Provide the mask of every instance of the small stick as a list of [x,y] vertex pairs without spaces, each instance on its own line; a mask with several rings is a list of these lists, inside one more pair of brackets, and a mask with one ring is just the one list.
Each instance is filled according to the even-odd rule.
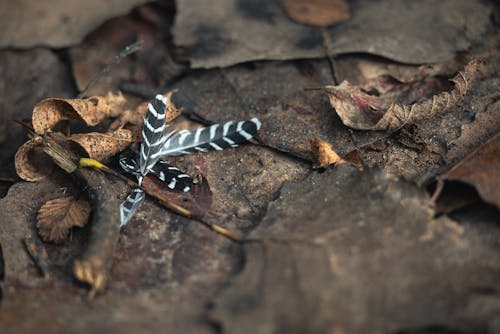
[[77,98],[80,99],[84,97],[88,90],[106,75],[114,65],[118,64],[122,59],[135,52],[141,49],[145,41],[140,40],[125,47],[119,54],[115,56],[113,60],[105,67],[91,80],[80,94],[78,94]]

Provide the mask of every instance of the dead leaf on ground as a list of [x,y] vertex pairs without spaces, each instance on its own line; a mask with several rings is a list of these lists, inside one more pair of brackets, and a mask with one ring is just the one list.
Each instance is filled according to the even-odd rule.
[[[58,56],[55,52],[47,49],[36,48],[28,51],[10,50],[0,50],[0,162],[0,177],[11,178],[16,176],[13,156],[17,150],[27,139],[26,132],[24,128],[15,124],[14,120],[26,119],[31,117],[33,106],[39,101],[52,96],[68,97],[75,94],[71,76],[67,70],[67,66]],[[0,8],[0,16],[5,13]]]
[[497,134],[470,154],[455,166],[439,177],[442,180],[453,180],[467,183],[475,187],[483,200],[500,208],[500,134]]
[[[47,158],[46,160],[41,159],[41,152],[42,138],[38,137],[26,142],[19,148],[15,155],[15,166],[17,174],[22,180],[33,182],[39,181],[51,173],[54,164],[49,163]],[[38,159],[34,159],[35,154],[37,155]]]
[[113,132],[104,133],[92,132],[91,133],[75,134],[67,139],[78,144],[86,153],[91,158],[99,161],[103,161],[126,149],[132,143],[141,140],[128,129],[120,129]]
[[[494,324],[500,302],[498,296],[489,294],[486,301],[474,290],[480,286],[482,291],[496,291],[499,286],[497,274],[500,268],[496,247],[483,241],[488,235],[475,230],[465,232],[462,226],[445,217],[434,219],[430,201],[425,191],[410,183],[391,180],[381,172],[372,170],[362,173],[346,163],[323,173],[314,173],[303,180],[287,184],[281,190],[280,197],[269,205],[267,212],[259,226],[249,234],[250,241],[244,245],[246,262],[242,271],[216,299],[212,316],[227,333],[276,333],[291,330],[298,333],[399,333],[436,324],[466,332],[475,332]],[[473,301],[477,307],[472,308],[463,300]]]
[[69,54],[72,71],[78,90],[82,91],[94,77],[98,73],[127,45],[134,43],[139,39],[143,42],[141,49],[134,53],[133,57],[126,57],[117,64],[113,66],[112,71],[93,86],[89,88],[88,95],[98,95],[103,92],[117,90],[122,84],[132,82],[154,90],[180,74],[187,67],[173,61],[170,33],[170,29],[173,19],[173,2],[154,2],[137,7],[134,12],[126,15],[112,18],[87,36],[83,42],[69,50]]
[[350,16],[349,4],[344,0],[311,0],[307,1],[295,0],[280,0],[280,2],[291,19],[299,23],[317,26],[326,26],[348,20]]
[[[278,3],[274,1],[234,0],[219,1],[217,6],[213,6],[211,2],[192,0],[178,0],[176,4],[177,13],[173,29],[174,41],[176,45],[184,48],[185,54],[193,68],[204,68],[225,67],[236,64],[256,60],[277,60],[314,58],[325,57],[327,48],[330,54],[367,53],[381,56],[404,63],[420,64],[441,62],[453,58],[456,52],[466,50],[472,45],[481,41],[492,23],[487,19],[492,11],[492,5],[478,0],[446,0],[442,1],[424,0],[416,2],[401,0],[379,1],[364,0],[356,2],[352,9],[352,18],[345,22],[328,28],[305,26],[291,21]],[[441,20],[446,16],[449,20]]]
[[0,20],[3,24],[0,33],[0,47],[27,48],[37,46],[65,47],[77,44],[90,32],[106,20],[112,17],[129,12],[133,6],[146,2],[142,0],[119,0],[103,2],[96,0],[77,2],[71,2],[70,6],[66,0],[55,0],[45,1],[30,0],[19,2],[3,1],[0,12]]
[[345,163],[345,161],[335,152],[330,144],[319,139],[320,138],[315,138],[311,140],[311,148],[313,160],[315,163],[315,167],[318,168],[325,167],[329,165],[333,165]]
[[81,121],[88,126],[92,126],[96,125],[103,120],[109,117],[116,117],[121,113],[126,101],[121,92],[115,93],[109,92],[104,96],[95,96],[84,99],[72,99],[50,98],[42,101],[36,104],[33,110],[32,120],[33,128],[37,134],[43,134],[48,131],[61,121],[66,120],[76,119]]
[[37,218],[37,226],[40,235],[44,241],[49,241],[57,243],[61,243],[66,240],[70,230],[73,226],[82,227],[86,225],[91,212],[90,204],[86,201],[82,200],[77,200],[72,196],[47,201],[39,210]]
[[[464,70],[460,72],[451,80],[455,85],[452,90],[434,95],[427,99],[419,100],[426,89],[432,88],[432,81],[430,87],[426,79],[416,83],[418,87],[414,87],[415,83],[402,84],[398,86],[409,86],[410,90],[402,90],[392,91],[395,85],[388,83],[387,77],[383,77],[381,81],[374,83],[381,91],[381,96],[371,95],[345,81],[337,86],[327,86],[325,89],[331,104],[346,126],[360,130],[386,130],[391,132],[396,131],[405,126],[433,116],[439,113],[444,113],[451,107],[463,100],[469,88],[480,76],[485,66],[481,60],[473,60],[465,66]],[[401,95],[402,91],[407,94]],[[403,101],[399,102],[404,95]],[[374,87],[365,87],[369,89]]]
[[[133,110],[128,109],[121,113],[109,126],[108,130],[113,131],[120,129],[130,124],[134,129],[138,126],[142,128],[144,119],[144,115],[146,114],[147,108],[149,102],[147,101],[140,104]],[[171,99],[173,94],[178,91],[175,89],[163,94],[167,100],[167,107],[165,121],[167,123],[169,123],[175,119],[183,112],[184,108],[177,108],[174,104]]]

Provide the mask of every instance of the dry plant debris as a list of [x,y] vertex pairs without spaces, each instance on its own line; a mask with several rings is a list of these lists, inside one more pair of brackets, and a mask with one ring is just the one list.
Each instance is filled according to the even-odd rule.
[[281,0],[280,2],[286,11],[288,16],[296,22],[316,26],[327,26],[344,21],[348,20],[350,16],[349,4],[344,0],[311,0],[306,2],[298,0]]
[[4,23],[0,36],[0,47],[26,48],[40,46],[65,47],[77,44],[91,31],[111,17],[127,13],[133,7],[146,1],[142,0],[109,1],[104,4],[97,0],[73,3],[70,7],[65,0],[52,0],[40,2],[35,0],[19,2],[3,2],[0,14],[0,22]]
[[499,191],[500,187],[500,134],[497,134],[474,151],[468,156],[448,171],[439,177],[440,180],[461,181],[473,185],[477,190],[483,200],[500,208],[500,195]]
[[67,239],[69,232],[72,227],[82,227],[86,225],[91,212],[90,204],[87,201],[75,199],[72,195],[67,197],[54,199],[47,202],[39,209],[37,217],[37,226],[40,235],[44,241],[59,243],[63,242]]
[[50,98],[42,101],[36,104],[33,110],[32,120],[33,128],[37,134],[43,134],[51,129],[61,121],[75,119],[80,121],[89,126],[95,126],[103,120],[110,117],[115,117],[119,115],[124,107],[126,102],[125,98],[120,92],[116,93],[109,92],[106,96],[95,96],[84,99],[70,99]]
[[[484,63],[479,60],[473,60],[465,66],[464,70],[460,72],[451,80],[455,85],[451,91],[437,94],[428,99],[418,101],[419,95],[415,96],[411,104],[401,104],[397,102],[400,98],[399,94],[395,95],[383,90],[376,96],[368,94],[359,87],[353,85],[346,81],[337,86],[328,86],[324,89],[330,100],[331,104],[346,126],[360,130],[373,130],[378,131],[383,130],[393,132],[398,130],[404,126],[429,118],[439,113],[444,113],[450,108],[464,100],[470,86],[481,76],[481,72],[484,68]],[[426,82],[422,82],[421,90],[426,88]],[[378,83],[377,87],[385,88],[383,84]]]
[[[491,26],[489,16],[493,11],[492,5],[478,0],[445,0],[441,1],[425,0],[413,3],[402,0],[379,1],[365,0],[358,1],[352,10],[352,16],[349,20],[327,28],[302,25],[290,20],[281,6],[275,1],[235,0],[220,0],[217,7],[208,2],[193,0],[176,0],[177,15],[173,29],[174,43],[185,50],[184,55],[190,60],[192,68],[205,68],[224,67],[245,62],[259,60],[285,60],[324,57],[327,52],[335,55],[349,53],[367,53],[381,56],[404,63],[420,64],[446,61],[453,57],[457,51],[465,50],[482,39]],[[448,16],[449,20],[435,19]]]
[[311,139],[311,148],[313,159],[316,168],[325,167],[329,165],[333,165],[345,163],[345,161],[335,152],[330,144],[321,140],[317,138]]

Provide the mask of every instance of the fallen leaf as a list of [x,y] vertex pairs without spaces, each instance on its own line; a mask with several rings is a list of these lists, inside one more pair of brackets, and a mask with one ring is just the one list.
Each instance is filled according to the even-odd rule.
[[[437,94],[428,99],[418,100],[421,96],[422,87],[426,88],[426,82],[418,82],[422,85],[417,89],[410,83],[400,85],[410,85],[411,91],[416,90],[416,95],[405,95],[405,97],[410,96],[410,100],[402,100],[403,104],[397,103],[401,95],[399,91],[394,94],[389,94],[394,87],[394,83],[381,92],[383,96],[373,96],[346,81],[337,86],[326,86],[325,89],[331,104],[346,126],[360,130],[386,130],[392,132],[396,131],[405,126],[431,117],[437,114],[444,113],[449,109],[463,100],[470,86],[476,81],[484,67],[484,63],[479,60],[472,60],[465,66],[464,70],[460,72],[451,80],[455,85],[452,90]],[[376,87],[383,87],[380,81]],[[386,84],[388,78],[383,78]],[[412,101],[416,103],[404,104]]]
[[[244,243],[245,263],[241,273],[235,277],[215,300],[211,318],[229,333],[271,333],[286,332],[309,333],[401,333],[435,324],[465,332],[477,332],[495,323],[499,302],[498,297],[488,294],[488,299],[481,303],[477,287],[481,287],[481,291],[495,291],[499,287],[497,274],[500,265],[495,244],[483,242],[490,232],[482,233],[477,230],[468,230],[445,216],[434,220],[430,201],[425,191],[410,183],[390,179],[383,172],[372,170],[362,173],[352,166],[344,164],[323,173],[313,173],[303,180],[286,184],[281,190],[280,197],[269,204],[266,214],[259,225],[248,235],[249,241]],[[474,307],[462,301],[474,299],[478,304]]]
[[319,139],[319,138],[315,138],[311,140],[311,148],[313,159],[315,162],[315,167],[319,168],[321,167],[325,167],[329,165],[333,165],[345,163],[345,161],[335,152],[330,144]]
[[[149,102],[144,102],[140,104],[133,110],[128,109],[121,113],[109,126],[108,130],[114,131],[122,128],[128,125],[132,125],[134,127],[138,126],[142,128],[144,119],[147,109]],[[163,94],[167,100],[167,108],[165,120],[166,123],[169,123],[179,116],[183,112],[183,108],[177,108],[171,100],[172,96],[177,90],[175,89]]]
[[[41,157],[43,153],[41,148],[42,138],[37,137],[24,143],[17,151],[14,158],[17,175],[21,178],[26,181],[34,182],[39,181],[51,173],[53,166],[54,165],[49,163],[48,159],[43,160]],[[35,159],[34,155],[37,155],[38,159]]]
[[350,16],[349,4],[344,0],[310,0],[306,2],[299,0],[280,0],[280,2],[291,19],[299,23],[317,26],[326,26],[348,20]]
[[[173,3],[168,2],[150,3],[137,7],[132,13],[122,16],[112,18],[88,35],[82,43],[68,50],[73,76],[79,91],[83,90],[94,77],[98,73],[118,55],[126,45],[130,45],[139,39],[143,42],[140,50],[134,53],[134,57],[126,57],[117,64],[113,65],[112,70],[104,77],[87,90],[88,95],[99,95],[103,92],[116,90],[128,83],[135,83],[152,90],[155,90],[182,73],[186,66],[174,62],[171,53],[173,49],[171,45],[170,29],[173,18]],[[123,29],[126,25],[127,29]]]
[[441,175],[438,179],[445,180],[453,180],[467,183],[475,187],[483,200],[500,208],[500,134],[497,134],[471,153],[464,159],[448,171]]
[[129,129],[120,129],[113,132],[104,133],[92,132],[91,133],[75,134],[67,139],[78,144],[86,153],[91,158],[100,161],[104,161],[127,148],[131,143],[139,141],[139,138],[133,134]]
[[[487,19],[492,11],[492,5],[476,0],[447,0],[436,2],[432,0],[426,0],[410,3],[404,0],[376,1],[367,0],[357,1],[352,10],[352,19],[328,28],[306,26],[295,23],[288,18],[278,3],[274,1],[236,0],[222,0],[215,7],[209,2],[193,0],[177,0],[176,5],[177,12],[173,30],[174,43],[185,50],[184,54],[193,68],[227,67],[235,64],[257,60],[281,60],[325,57],[327,48],[330,54],[367,53],[382,56],[399,62],[417,64],[442,62],[454,57],[457,51],[467,50],[470,46],[481,41],[492,24]],[[449,20],[437,19],[448,16]],[[309,0],[301,3],[308,4]]]
[[86,225],[91,212],[90,204],[86,201],[82,200],[77,200],[72,196],[60,198],[49,201],[42,205],[38,212],[37,221],[37,226],[40,235],[44,241],[49,241],[57,243],[61,243],[65,241],[71,228],[75,226],[82,227]]
[[35,0],[29,0],[20,2],[3,2],[0,14],[0,22],[3,22],[3,28],[0,33],[0,47],[27,48],[38,46],[49,46],[59,48],[77,44],[91,31],[109,18],[126,13],[134,6],[146,2],[142,0],[109,1],[104,4],[97,0],[81,2],[75,2],[70,5],[65,0],[53,0],[40,2]]
[[[34,104],[41,100],[53,96],[59,96],[63,97],[76,95],[73,87],[71,74],[67,70],[67,66],[58,56],[55,52],[47,49],[36,48],[28,51],[10,50],[0,51],[0,106],[0,166],[0,177],[9,178],[15,177],[16,174],[13,157],[16,151],[27,139],[26,132],[24,128],[15,124],[14,120],[26,119],[31,117]],[[6,13],[0,4],[0,16]]]
[[33,110],[32,120],[33,128],[37,134],[43,134],[52,128],[61,121],[75,119],[79,120],[88,126],[92,126],[96,125],[103,120],[109,117],[113,117],[117,116],[121,113],[126,101],[121,92],[115,93],[109,92],[104,96],[95,96],[84,99],[72,99],[50,98],[42,101],[36,104]]

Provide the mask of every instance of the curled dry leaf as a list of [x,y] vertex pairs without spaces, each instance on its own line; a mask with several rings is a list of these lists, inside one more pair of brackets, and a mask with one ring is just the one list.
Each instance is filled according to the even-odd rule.
[[467,183],[474,186],[483,200],[492,204],[500,208],[500,175],[498,172],[500,169],[500,134],[497,134],[473,152],[467,157],[439,178],[443,180],[455,180]]
[[[113,131],[120,129],[128,125],[132,125],[133,128],[139,126],[142,128],[144,117],[147,111],[148,101],[140,104],[133,110],[128,109],[121,113],[109,126],[108,130]],[[165,122],[168,123],[175,119],[183,112],[183,108],[177,108],[171,100],[172,95],[178,90],[174,89],[164,94],[167,104],[167,110],[166,115]]]
[[73,99],[51,98],[42,101],[36,104],[33,111],[32,119],[33,127],[36,133],[42,134],[49,130],[61,121],[65,120],[76,119],[81,121],[90,126],[94,126],[107,117],[115,117],[120,114],[126,101],[121,92],[114,94],[110,92],[104,96],[95,96],[84,99]]
[[313,159],[316,168],[325,167],[329,165],[333,165],[342,163],[346,162],[335,152],[330,144],[319,139],[320,138],[315,138],[310,141]]
[[33,159],[37,148],[41,149],[42,139],[41,137],[37,137],[30,140],[23,144],[18,150],[15,155],[15,166],[18,176],[22,179],[26,181],[35,182],[40,180],[46,177],[52,170],[53,165]]
[[133,133],[131,130],[125,129],[120,129],[113,132],[103,133],[92,132],[90,133],[72,135],[69,140],[78,144],[82,148],[83,148],[90,158],[101,161],[105,160],[127,148],[130,144],[139,140]]
[[296,22],[316,26],[326,26],[347,20],[351,17],[348,3],[344,0],[311,0],[307,1],[297,0],[280,0],[281,3],[289,17]]
[[[332,106],[340,117],[345,125],[354,129],[365,130],[385,130],[393,132],[404,126],[433,116],[439,113],[443,113],[449,108],[463,100],[471,84],[479,78],[484,66],[484,62],[480,60],[472,60],[465,66],[464,70],[460,72],[451,80],[454,84],[453,89],[437,94],[425,99],[409,104],[399,103],[397,95],[391,93],[388,97],[380,96],[373,96],[366,93],[358,87],[351,85],[347,80],[336,86],[326,86],[325,90]],[[417,94],[419,89],[415,88]],[[409,91],[405,94],[411,95]]]
[[60,243],[66,240],[70,229],[74,226],[83,227],[87,223],[91,210],[90,204],[88,202],[81,200],[76,200],[73,196],[55,199],[47,202],[39,209],[37,220],[37,226],[40,235],[44,241],[51,241],[56,243]]

